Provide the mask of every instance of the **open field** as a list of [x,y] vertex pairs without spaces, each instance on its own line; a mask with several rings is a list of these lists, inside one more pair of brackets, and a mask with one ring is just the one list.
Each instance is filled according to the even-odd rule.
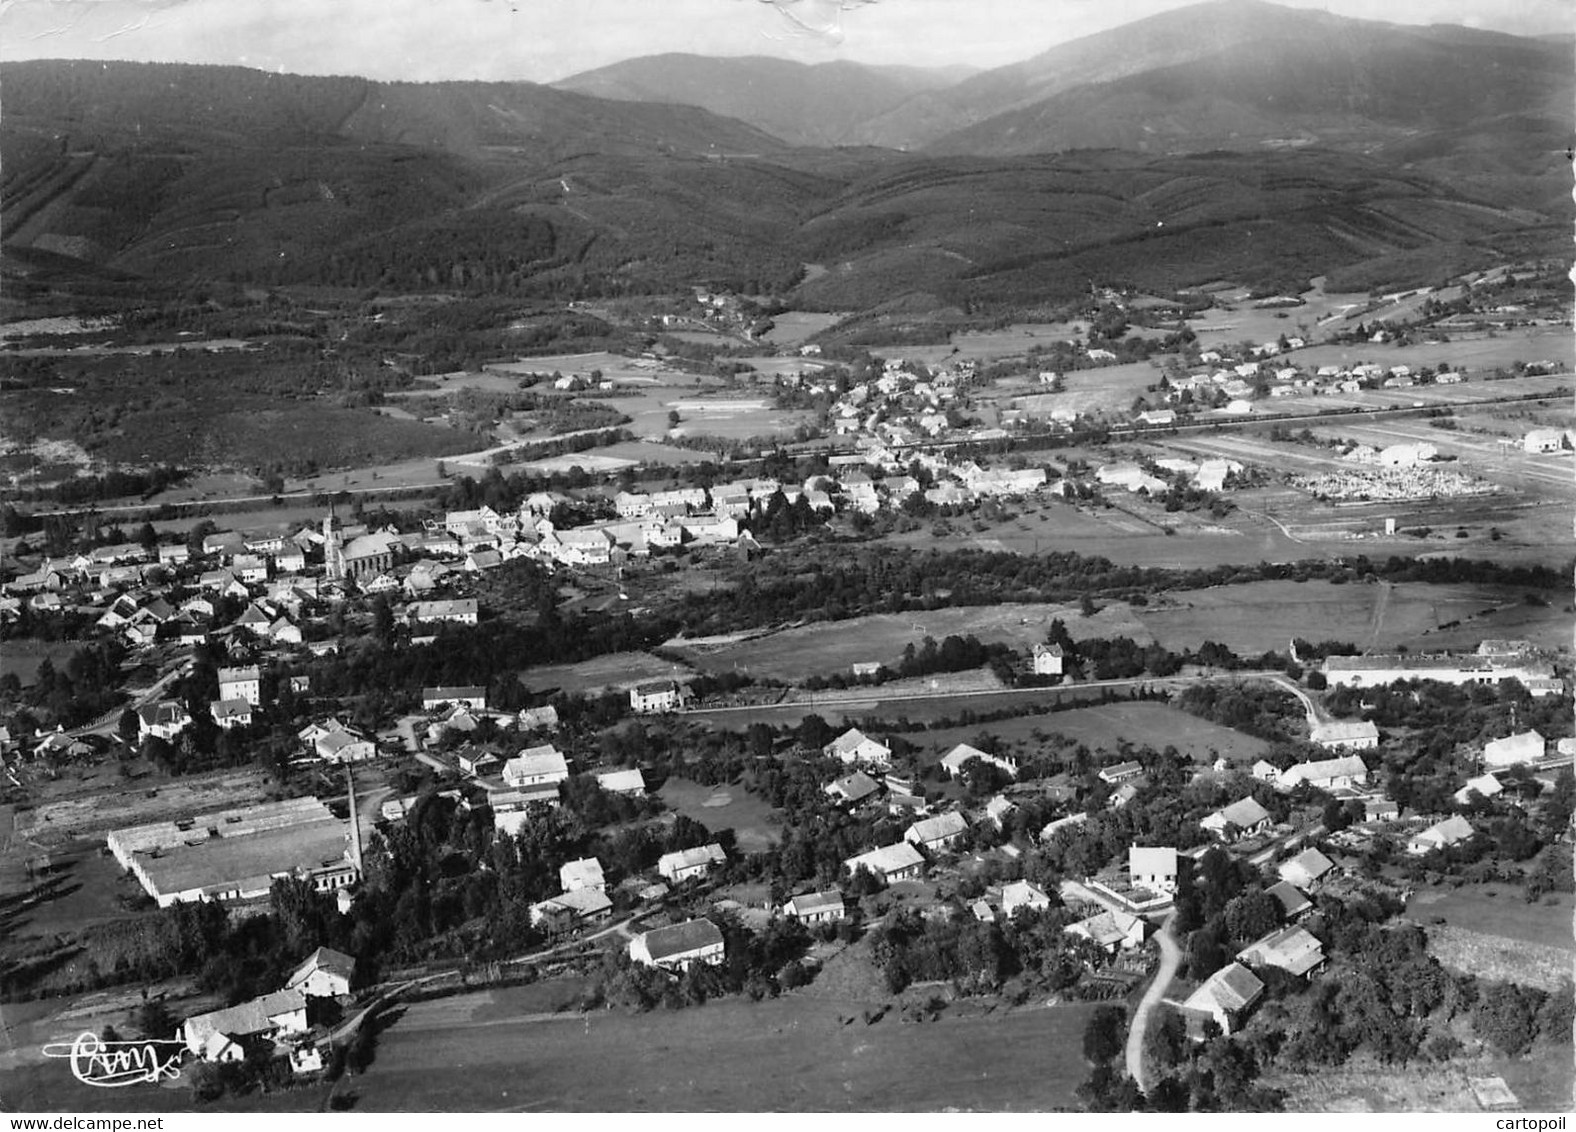
[[[49,894],[15,915],[8,907],[0,956],[5,956],[11,943],[27,945],[39,939],[75,933],[93,925],[125,918],[129,915],[119,902],[119,897],[142,898],[143,891],[136,881],[126,876],[116,860],[104,850],[100,840],[73,842],[66,849],[48,854],[49,868],[34,875],[35,884],[52,883]],[[26,890],[25,860],[10,860],[1,872],[16,875],[17,885],[0,886],[5,895]],[[14,843],[7,850],[13,858],[27,857],[30,846]]]
[[706,671],[739,671],[789,681],[851,669],[854,663],[871,661],[896,666],[908,644],[919,646],[927,635],[939,641],[950,635],[974,635],[986,643],[1001,641],[1025,653],[1045,638],[1053,619],[1061,618],[1075,638],[1144,634],[1144,630],[1124,603],[1112,603],[1093,618],[1083,619],[1074,605],[1008,603],[994,606],[941,609],[900,614],[871,615],[838,622],[822,622],[719,645],[699,647],[676,638],[664,645]]
[[566,692],[590,692],[609,688],[624,689],[646,680],[681,677],[688,674],[672,662],[661,660],[644,653],[628,652],[610,654],[574,664],[543,666],[522,670],[518,674],[524,685],[536,691],[559,690]]
[[1234,765],[1249,766],[1269,748],[1265,741],[1199,718],[1162,703],[1133,702],[1075,708],[1071,710],[960,727],[905,734],[905,739],[933,750],[938,759],[955,745],[984,733],[1009,743],[1022,743],[1027,751],[1040,746],[1033,733],[1060,734],[1095,751],[1114,752],[1122,741],[1161,750],[1170,745],[1195,762],[1209,763],[1222,756]]
[[[1086,1074],[1078,1046],[1091,1007],[1061,1007],[971,1019],[946,1018],[929,1025],[903,1024],[891,1016],[869,1027],[838,1004],[794,996],[755,1004],[730,999],[687,1010],[631,1016],[615,1012],[517,1024],[450,1021],[455,1007],[471,999],[490,1010],[510,990],[413,1006],[382,1038],[374,1066],[354,1083],[361,1109],[372,1111],[506,1110],[581,1111],[816,1111],[1046,1110],[1077,1108],[1073,1090]],[[431,1022],[440,1007],[444,1021]]]
[[649,465],[673,465],[703,463],[714,460],[713,454],[691,449],[646,441],[632,441],[601,447],[595,450],[596,454],[605,457]]
[[1085,416],[1124,413],[1130,408],[1134,399],[1159,380],[1161,372],[1157,366],[1146,361],[1072,371],[1063,374],[1063,391],[1055,393],[1036,393],[1014,397],[1011,406],[1025,410],[1033,416],[1048,416],[1053,409],[1066,408]]
[[1323,1113],[1360,1113],[1481,1112],[1467,1078],[1501,1076],[1527,1112],[1563,1112],[1571,1110],[1576,1071],[1568,1048],[1542,1046],[1520,1058],[1484,1055],[1455,1059],[1445,1065],[1386,1067],[1363,1055],[1340,1067],[1323,1067],[1305,1074],[1277,1072],[1265,1076],[1262,1084],[1287,1091],[1286,1112]]
[[714,831],[732,827],[739,849],[745,853],[763,852],[776,842],[779,821],[775,811],[760,798],[739,786],[710,787],[671,776],[657,794],[666,806]]
[[1576,362],[1576,343],[1567,327],[1527,327],[1496,331],[1494,337],[1453,336],[1449,343],[1422,343],[1404,346],[1386,344],[1316,345],[1284,355],[1300,366],[1354,365],[1364,361],[1387,366],[1425,364],[1435,368],[1442,364],[1471,375],[1500,368],[1509,369],[1516,360],[1528,363],[1550,361],[1561,362],[1568,372]]
[[1406,915],[1426,925],[1431,937],[1437,928],[1431,921],[1441,916],[1450,927],[1499,936],[1524,943],[1557,948],[1576,955],[1576,941],[1572,929],[1572,897],[1568,894],[1549,893],[1540,903],[1527,904],[1519,887],[1499,884],[1482,884],[1451,888],[1423,888],[1415,893],[1405,909]]
[[763,336],[766,341],[781,345],[796,345],[832,326],[848,316],[844,313],[835,313],[800,311],[787,311],[772,316],[773,328]]
[[[1272,650],[1284,652],[1293,635],[1316,641],[1331,640],[1349,641],[1365,649],[1383,649],[1418,639],[1441,624],[1461,620],[1494,607],[1524,605],[1522,591],[1480,586],[1391,583],[1334,585],[1320,580],[1302,581],[1267,581],[1175,593],[1141,611],[1140,618],[1161,644],[1176,651],[1214,640],[1243,655]],[[1568,633],[1568,616],[1544,607],[1540,643],[1556,644],[1560,632]]]
[[1316,339],[1334,330],[1345,330],[1350,321],[1345,315],[1365,308],[1370,300],[1365,293],[1327,293],[1323,291],[1323,277],[1314,280],[1315,287],[1299,296],[1304,301],[1301,306],[1259,309],[1242,293],[1222,293],[1216,296],[1217,307],[1189,321],[1201,349],[1209,349],[1223,345],[1233,346],[1244,340],[1260,343],[1276,340],[1281,334]]

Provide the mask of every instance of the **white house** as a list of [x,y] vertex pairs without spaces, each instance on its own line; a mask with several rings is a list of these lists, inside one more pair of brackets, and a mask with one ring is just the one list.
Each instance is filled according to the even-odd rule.
[[643,795],[646,791],[646,786],[641,769],[635,768],[600,773],[596,776],[599,787],[607,793],[629,796]]
[[1493,774],[1489,773],[1468,780],[1463,787],[1452,796],[1457,805],[1467,805],[1474,793],[1485,799],[1490,799],[1502,793],[1503,788],[1500,782]]
[[847,917],[841,892],[834,889],[825,891],[797,895],[783,905],[783,914],[810,924],[841,921]]
[[967,819],[959,812],[949,812],[915,822],[905,831],[904,840],[929,853],[944,852],[963,836],[968,827]]
[[1036,912],[1048,909],[1051,905],[1051,899],[1041,888],[1027,881],[1020,880],[1005,885],[1002,892],[1001,907],[1003,914],[1010,918],[1019,908],[1027,907]]
[[1265,831],[1271,823],[1271,816],[1257,800],[1247,797],[1201,819],[1200,826],[1222,840],[1234,840],[1240,837],[1251,836]]
[[1118,949],[1129,950],[1142,944],[1145,933],[1145,922],[1140,918],[1129,913],[1117,910],[1105,910],[1082,921],[1065,926],[1064,933],[1088,939],[1108,953],[1115,953]]
[[1297,764],[1279,774],[1277,785],[1284,790],[1291,790],[1305,782],[1312,786],[1323,790],[1364,785],[1367,781],[1368,771],[1362,759],[1354,754],[1333,759]]
[[355,961],[353,957],[328,947],[318,947],[292,974],[286,982],[286,988],[300,990],[306,997],[341,997],[349,994],[354,975]]
[[1264,984],[1244,966],[1234,962],[1215,972],[1183,1003],[1183,1011],[1196,1017],[1212,1019],[1224,1034],[1231,1034],[1246,1014],[1263,994]]
[[1015,759],[1006,758],[987,753],[965,743],[959,743],[942,758],[940,764],[950,778],[955,779],[962,774],[964,766],[970,761],[976,759],[996,767],[1015,778],[1018,771],[1018,765]]
[[1486,768],[1501,768],[1536,761],[1544,756],[1546,741],[1542,735],[1533,729],[1525,732],[1495,740],[1485,744],[1483,752],[1483,763]]
[[215,700],[209,704],[210,713],[216,725],[223,730],[239,727],[250,726],[252,722],[252,705],[243,698]]
[[683,691],[679,684],[672,680],[662,680],[639,684],[629,690],[631,709],[640,713],[656,713],[676,710],[681,704]]
[[260,672],[257,666],[223,667],[218,669],[219,699],[224,700],[242,699],[252,706],[259,706],[261,702],[260,681]]
[[1238,962],[1255,967],[1273,966],[1298,977],[1308,979],[1325,965],[1326,959],[1321,942],[1303,927],[1294,925],[1275,930],[1251,944],[1237,955]]
[[[190,1053],[203,1057],[215,1035],[222,1035],[232,1041],[261,1040],[279,1036],[304,1033],[308,1030],[305,994],[298,988],[288,988],[223,1009],[187,1018],[182,1025],[181,1037]],[[214,1048],[216,1052],[224,1047],[225,1043],[217,1043]]]
[[891,762],[891,749],[854,728],[840,735],[823,749],[823,753],[829,757],[836,757],[845,763],[868,765],[881,770],[889,769]]
[[848,859],[843,863],[851,875],[862,868],[886,882],[917,878],[926,860],[911,843],[901,841]]
[[424,688],[422,692],[422,705],[424,711],[431,711],[444,707],[466,707],[476,710],[484,710],[486,706],[486,688],[477,686],[445,687]]
[[1064,651],[1058,643],[1041,643],[1034,646],[1032,662],[1034,675],[1062,675],[1064,670]]
[[658,862],[658,873],[672,884],[707,874],[714,866],[726,862],[726,855],[718,843],[713,844],[681,850],[663,855]]
[[563,891],[568,892],[586,889],[603,890],[607,886],[602,866],[597,858],[591,857],[567,862],[560,867],[560,886]]
[[1475,831],[1470,822],[1460,815],[1452,816],[1430,827],[1412,838],[1407,847],[1407,851],[1410,855],[1421,856],[1433,851],[1450,847],[1468,839],[1475,835]]
[[708,919],[697,919],[644,932],[631,939],[628,950],[631,959],[642,964],[673,970],[686,970],[694,963],[716,966],[723,962],[725,953],[724,939],[718,927]]
[[519,755],[505,763],[502,774],[505,784],[515,789],[538,785],[552,785],[563,781],[569,777],[567,759],[550,744],[524,749]]
[[1334,869],[1334,863],[1318,849],[1310,848],[1281,864],[1277,869],[1280,879],[1294,886],[1300,890],[1306,891]]
[[139,738],[157,737],[170,742],[193,722],[182,702],[171,699],[148,704],[138,709],[139,725]]
[[1311,728],[1310,741],[1327,749],[1363,750],[1377,748],[1379,741],[1378,729],[1373,721],[1338,721],[1316,724]]
[[1129,858],[1129,879],[1134,886],[1165,893],[1175,893],[1178,873],[1178,853],[1174,847],[1135,847],[1130,847]]

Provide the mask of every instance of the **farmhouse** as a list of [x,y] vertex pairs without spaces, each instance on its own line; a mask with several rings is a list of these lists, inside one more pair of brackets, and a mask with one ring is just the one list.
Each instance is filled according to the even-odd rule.
[[1105,910],[1084,920],[1068,925],[1064,929],[1065,933],[1087,939],[1112,955],[1119,949],[1127,950],[1141,945],[1144,939],[1145,923],[1141,918],[1122,911]]
[[632,961],[669,970],[686,970],[695,963],[718,966],[724,961],[725,945],[721,932],[709,919],[697,919],[645,932],[631,939],[628,950]]
[[1134,886],[1165,893],[1175,893],[1178,871],[1178,854],[1174,847],[1134,847],[1129,850],[1129,879]]
[[526,730],[552,730],[557,728],[559,724],[559,716],[555,706],[550,704],[532,708],[521,709],[518,716],[518,722],[521,729]]
[[1467,805],[1475,794],[1484,799],[1492,798],[1502,793],[1503,788],[1499,780],[1492,774],[1486,774],[1468,780],[1463,787],[1452,796],[1457,805]]
[[[211,1059],[234,1060],[233,1056],[226,1053],[229,1044],[263,1041],[279,1036],[305,1033],[308,1029],[306,997],[299,989],[287,988],[228,1008],[187,1018],[182,1025],[181,1038],[191,1054]],[[224,1037],[228,1042],[212,1042],[217,1037]]]
[[1378,729],[1372,721],[1336,721],[1313,725],[1309,741],[1328,749],[1362,750],[1377,748],[1379,740]]
[[505,784],[515,789],[539,785],[555,784],[566,780],[569,774],[566,758],[550,744],[525,749],[517,756],[504,764],[502,775]]
[[783,914],[811,924],[840,921],[847,917],[841,892],[834,889],[821,892],[803,894],[793,897],[783,907]]
[[478,776],[494,772],[500,767],[501,762],[495,753],[484,749],[471,747],[460,751],[456,757],[457,764],[463,774]]
[[1272,932],[1250,945],[1237,955],[1238,962],[1254,966],[1273,966],[1301,978],[1309,979],[1327,963],[1321,942],[1304,928],[1293,925]]
[[1258,834],[1269,828],[1271,817],[1261,804],[1250,796],[1211,814],[1200,821],[1201,827],[1223,840],[1234,840],[1240,837]]
[[349,994],[354,976],[355,960],[350,956],[328,947],[319,947],[290,975],[285,988],[298,990],[307,997],[341,997]]
[[1295,886],[1284,880],[1279,880],[1265,891],[1280,903],[1284,919],[1289,922],[1294,922],[1311,911],[1313,907],[1312,901]]
[[672,711],[681,706],[683,689],[674,680],[662,680],[639,684],[629,690],[631,710],[641,713],[654,713]]
[[1418,834],[1412,838],[1407,847],[1409,855],[1420,856],[1461,843],[1475,835],[1475,831],[1470,822],[1460,815],[1453,815]]
[[242,699],[252,706],[261,705],[260,672],[257,666],[244,667],[220,667],[217,672],[220,700]]
[[478,624],[478,604],[476,598],[466,599],[440,600],[414,603],[410,609],[410,619],[415,622],[451,622],[472,625]]
[[1104,768],[1098,774],[1100,780],[1111,785],[1119,784],[1142,773],[1142,764],[1135,761],[1128,761]]
[[681,850],[663,855],[658,862],[658,873],[672,884],[707,874],[714,865],[725,863],[726,855],[718,843],[712,843],[704,846]]
[[316,740],[314,748],[319,758],[332,763],[350,763],[374,758],[377,752],[373,741],[348,728],[340,727],[326,733]]
[[484,710],[486,706],[486,688],[477,686],[445,687],[424,688],[422,692],[422,705],[424,711],[432,711],[445,707],[466,707],[476,710]]
[[1536,761],[1544,756],[1546,741],[1542,735],[1533,729],[1522,733],[1491,741],[1484,746],[1483,763],[1486,767],[1501,768]]
[[1264,984],[1245,967],[1234,962],[1211,975],[1182,1005],[1183,1012],[1200,1021],[1207,1019],[1214,1021],[1224,1035],[1232,1033],[1247,1013],[1263,994]]
[[891,749],[854,728],[845,732],[822,749],[825,756],[838,758],[845,763],[867,765],[879,770],[889,769],[891,762]]
[[531,923],[550,933],[558,933],[575,929],[581,922],[599,920],[611,914],[612,901],[601,888],[586,888],[567,891],[530,906]]
[[904,837],[905,841],[932,854],[947,851],[968,829],[967,821],[961,813],[950,812],[916,822],[905,831]]
[[847,805],[857,805],[875,796],[880,790],[880,785],[862,771],[856,771],[834,781],[825,788],[826,793]]
[[844,863],[851,875],[862,867],[878,878],[889,883],[918,877],[924,864],[924,858],[907,840],[876,849],[848,859]]
[[1362,785],[1366,783],[1368,774],[1367,768],[1360,756],[1350,755],[1333,759],[1297,764],[1280,773],[1277,782],[1278,789],[1289,791],[1306,782],[1313,787],[1324,790]]
[[1018,768],[1016,760],[992,755],[964,743],[959,743],[943,757],[940,764],[950,778],[957,779],[969,761],[977,759],[1000,769],[1012,777],[1016,777]]
[[1525,434],[1523,441],[1524,452],[1531,454],[1542,454],[1562,451],[1565,447],[1566,436],[1565,430],[1549,428],[1547,429],[1534,429]]
[[1019,908],[1028,908],[1037,912],[1047,910],[1051,905],[1050,897],[1039,887],[1027,881],[1019,880],[1003,886],[1001,905],[1003,914],[1010,918]]
[[1277,870],[1280,878],[1300,890],[1307,891],[1335,867],[1332,861],[1316,848],[1309,848],[1291,859],[1282,863]]

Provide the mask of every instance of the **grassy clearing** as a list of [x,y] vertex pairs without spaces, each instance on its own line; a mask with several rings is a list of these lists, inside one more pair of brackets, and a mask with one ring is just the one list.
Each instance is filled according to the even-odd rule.
[[[1244,654],[1286,649],[1292,637],[1348,641],[1365,648],[1385,648],[1418,637],[1440,625],[1501,606],[1522,604],[1522,592],[1494,587],[1410,584],[1333,585],[1324,581],[1266,581],[1169,595],[1167,605],[1153,605],[1141,611],[1141,618],[1162,645],[1177,650],[1214,640]],[[1543,608],[1544,615],[1558,612]]]
[[660,660],[645,653],[627,652],[612,654],[573,664],[544,666],[523,670],[518,675],[527,687],[537,691],[561,690],[567,692],[588,692],[611,688],[627,688],[643,681],[687,675],[672,662]]
[[1035,750],[1040,745],[1033,733],[1060,734],[1095,751],[1114,752],[1123,740],[1160,750],[1170,744],[1197,763],[1209,763],[1222,756],[1235,765],[1246,766],[1260,758],[1269,745],[1262,740],[1198,718],[1159,702],[1136,702],[1083,707],[1067,711],[906,735],[912,741],[934,749],[937,758],[959,742],[967,742],[982,733]]
[[1082,618],[1075,606],[1037,603],[1007,603],[995,606],[940,609],[900,614],[883,614],[803,626],[715,647],[695,647],[676,640],[665,645],[706,671],[738,671],[789,681],[851,669],[852,664],[868,661],[896,665],[908,644],[921,645],[926,635],[940,641],[947,636],[972,634],[987,643],[1001,641],[1023,652],[1045,639],[1053,619],[1061,618],[1076,638],[1128,635],[1148,644],[1148,636],[1125,603],[1112,603],[1093,618]]
[[[1555,946],[1532,943],[1498,934],[1453,927],[1429,926],[1429,950],[1446,968],[1495,980],[1513,981],[1553,991],[1568,983],[1572,976],[1572,954],[1569,945]],[[1568,913],[1565,927],[1569,930]]]
[[976,1019],[948,1019],[925,1025],[904,1024],[890,1017],[869,1027],[839,1004],[792,997],[756,1004],[727,1000],[688,1010],[632,1016],[609,1012],[584,1020],[434,1029],[425,1024],[429,1004],[417,1004],[384,1036],[373,1068],[356,1082],[360,1109],[379,1111],[489,1110],[602,1111],[817,1111],[1050,1110],[1076,1107],[1073,1090],[1086,1074],[1077,1050],[1090,1007],[1067,1007]]
[[1576,952],[1576,941],[1572,938],[1571,897],[1567,894],[1550,894],[1537,904],[1527,904],[1520,889],[1508,885],[1484,884],[1450,888],[1426,888],[1418,891],[1408,903],[1405,914],[1428,925],[1437,917],[1443,917],[1447,925],[1455,928],[1495,935],[1514,940]]
[[670,778],[657,794],[666,806],[712,829],[733,828],[739,848],[747,853],[763,851],[776,842],[777,813],[769,805],[740,786],[709,787],[682,779]]

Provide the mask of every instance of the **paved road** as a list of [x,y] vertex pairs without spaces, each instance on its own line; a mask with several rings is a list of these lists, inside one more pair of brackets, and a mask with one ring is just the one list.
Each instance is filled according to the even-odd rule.
[[1144,1040],[1155,1008],[1161,1001],[1169,989],[1180,963],[1181,952],[1171,933],[1177,915],[1174,910],[1165,920],[1155,938],[1159,945],[1161,954],[1160,964],[1152,983],[1143,996],[1134,1014],[1129,1030],[1126,1051],[1127,1070],[1142,1092],[1148,1094],[1153,1084],[1146,1079],[1143,1064]]

